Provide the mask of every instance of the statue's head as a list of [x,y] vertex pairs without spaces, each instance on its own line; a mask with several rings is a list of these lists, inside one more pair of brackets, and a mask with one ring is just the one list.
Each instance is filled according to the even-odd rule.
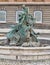
[[22,5],[22,8],[23,12],[28,13],[28,8],[24,5]]
[[23,8],[26,6],[23,4],[22,7]]

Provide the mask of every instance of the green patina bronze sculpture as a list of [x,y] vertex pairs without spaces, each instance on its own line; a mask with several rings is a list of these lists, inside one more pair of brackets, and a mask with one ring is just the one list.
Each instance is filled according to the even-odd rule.
[[31,47],[36,46],[40,46],[40,43],[38,42],[37,35],[34,31],[33,29],[33,25],[35,21],[35,17],[34,19],[32,15],[28,13],[28,11],[27,6],[26,8],[24,4],[22,7],[22,9],[23,13],[20,13],[19,16],[19,23],[15,24],[17,25],[12,26],[12,30],[11,31],[7,33],[7,38],[9,42],[8,43],[8,44],[13,45],[13,44],[17,46],[25,46],[29,47],[30,46]]

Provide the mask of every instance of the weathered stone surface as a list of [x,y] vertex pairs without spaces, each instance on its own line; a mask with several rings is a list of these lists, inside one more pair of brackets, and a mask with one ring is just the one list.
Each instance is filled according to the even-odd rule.
[[39,47],[40,46],[40,42],[33,42],[29,41],[31,42],[26,43],[28,42],[23,43],[22,46],[25,47]]
[[0,65],[50,65],[50,47],[35,47],[37,48],[29,47],[16,47],[12,46],[12,47],[7,46],[3,47],[5,46],[0,46]]
[[6,60],[0,60],[0,65],[50,65],[50,60],[46,60],[42,61],[43,60],[39,61],[18,61]]
[[16,56],[10,55],[0,55],[0,59],[5,59],[16,60]]
[[38,56],[31,56],[27,55],[29,56],[18,56],[18,60],[38,60],[37,57]]

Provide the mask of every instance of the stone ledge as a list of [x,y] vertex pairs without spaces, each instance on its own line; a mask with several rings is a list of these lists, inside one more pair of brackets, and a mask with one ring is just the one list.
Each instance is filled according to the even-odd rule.
[[0,5],[24,5],[22,4],[29,5],[50,5],[50,2],[0,2]]
[[22,47],[10,46],[12,47],[6,46],[0,46],[0,59],[4,59],[15,60],[27,60],[25,61],[30,60],[43,60],[50,59],[50,47]]
[[10,49],[15,50],[19,50],[17,49],[22,50],[22,49],[25,50],[23,49],[28,50],[50,50],[50,46],[44,47],[26,47],[14,46],[0,46],[0,49],[7,49],[5,50],[9,49],[12,50]]

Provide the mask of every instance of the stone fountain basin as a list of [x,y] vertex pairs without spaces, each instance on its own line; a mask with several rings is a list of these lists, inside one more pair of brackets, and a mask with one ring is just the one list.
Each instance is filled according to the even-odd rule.
[[0,59],[15,60],[22,61],[20,60],[24,61],[23,60],[27,61],[30,60],[30,61],[35,60],[33,61],[39,60],[43,60],[50,59],[50,46],[46,47],[22,47],[10,46],[0,46]]

